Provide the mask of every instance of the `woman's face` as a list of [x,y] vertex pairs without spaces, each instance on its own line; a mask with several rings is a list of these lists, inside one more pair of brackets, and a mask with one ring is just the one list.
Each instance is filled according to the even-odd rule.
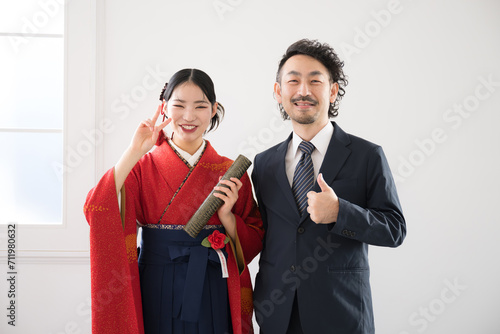
[[212,105],[199,87],[195,84],[191,82],[185,82],[174,89],[170,98],[167,102],[165,107],[167,116],[172,119],[170,125],[173,132],[173,139],[174,143],[184,150],[192,154],[198,149],[202,142],[202,136],[210,124],[210,120],[215,114],[217,110],[217,104]]

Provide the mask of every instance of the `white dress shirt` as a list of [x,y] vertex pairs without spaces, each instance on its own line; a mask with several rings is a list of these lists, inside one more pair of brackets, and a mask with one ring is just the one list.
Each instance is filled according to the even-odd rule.
[[[310,142],[316,147],[311,156],[314,168],[315,183],[325,156],[333,134],[334,128],[332,123],[328,122],[315,136]],[[294,131],[293,136],[289,143],[287,152],[285,158],[286,173],[289,181],[290,187],[292,187],[295,169],[303,153],[299,148],[300,143],[303,141]]]

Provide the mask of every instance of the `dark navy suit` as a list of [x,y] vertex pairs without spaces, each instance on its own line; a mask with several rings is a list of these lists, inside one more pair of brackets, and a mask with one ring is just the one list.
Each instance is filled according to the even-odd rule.
[[[285,334],[289,323],[293,302],[296,294],[302,327],[305,334],[374,334],[374,326],[371,294],[369,280],[368,245],[395,247],[401,244],[406,234],[406,226],[392,176],[386,159],[381,147],[345,132],[333,121],[334,132],[320,170],[326,182],[335,192],[339,198],[339,212],[337,222],[329,224],[316,224],[311,220],[307,211],[300,217],[285,170],[285,157],[292,135],[285,141],[257,155],[255,161],[252,178],[265,229],[264,247],[261,254],[254,295],[255,314],[263,334]],[[319,186],[315,184],[313,191],[320,192]]]

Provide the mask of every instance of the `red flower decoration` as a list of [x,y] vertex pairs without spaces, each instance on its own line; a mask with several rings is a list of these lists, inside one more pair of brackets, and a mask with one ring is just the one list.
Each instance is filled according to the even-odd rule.
[[216,230],[211,234],[207,238],[212,248],[215,250],[223,248],[228,241],[229,238],[224,234],[219,232],[220,231]]

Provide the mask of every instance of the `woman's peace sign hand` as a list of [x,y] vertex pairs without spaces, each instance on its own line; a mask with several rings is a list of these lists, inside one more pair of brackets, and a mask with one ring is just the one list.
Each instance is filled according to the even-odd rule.
[[131,143],[131,147],[134,151],[139,152],[143,155],[147,153],[155,144],[161,131],[171,122],[171,119],[168,119],[162,122],[158,125],[155,125],[161,112],[164,104],[162,102],[158,107],[155,113],[151,119],[147,119],[142,121],[136,130]]

